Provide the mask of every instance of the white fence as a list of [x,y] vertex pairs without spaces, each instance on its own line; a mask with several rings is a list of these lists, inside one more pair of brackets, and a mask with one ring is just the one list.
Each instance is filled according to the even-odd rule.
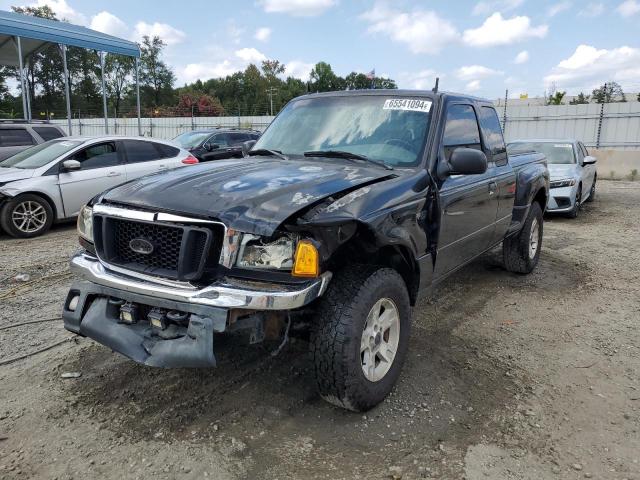
[[[231,127],[264,130],[272,120],[272,116],[243,116],[239,117],[182,117],[160,118],[141,118],[142,135],[164,139],[171,139],[183,132],[193,130],[217,127]],[[104,119],[97,118],[93,119],[72,119],[72,135],[103,135],[105,131]],[[109,134],[138,136],[138,122],[137,118],[108,119]],[[58,119],[51,122],[59,125],[68,133],[67,121]]]
[[[620,150],[640,150],[640,102],[574,105],[546,106],[507,106],[505,132],[506,140],[540,138],[576,138],[581,140],[589,147]],[[201,117],[145,118],[141,119],[143,136],[170,139],[185,131],[219,126],[249,128],[264,130],[272,120],[272,116],[243,116],[239,117]],[[73,135],[104,135],[104,120],[99,119],[72,120]],[[138,135],[138,126],[136,117],[125,119],[109,119],[109,133],[120,135]],[[497,106],[501,120],[504,116],[504,106]],[[65,120],[53,121],[67,130]]]
[[[597,147],[605,149],[626,150],[640,150],[640,102],[627,102],[623,103],[546,106],[521,106],[507,107],[505,132],[506,140],[542,138],[576,138],[581,140],[589,147]],[[502,120],[504,113],[504,106],[499,106],[498,111]]]

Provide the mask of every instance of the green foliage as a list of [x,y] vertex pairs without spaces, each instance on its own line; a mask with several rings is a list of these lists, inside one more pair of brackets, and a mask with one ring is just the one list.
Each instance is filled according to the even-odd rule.
[[563,105],[562,101],[565,95],[566,95],[566,91],[557,91],[550,95],[549,94],[548,103],[548,104],[553,105]]
[[636,169],[632,169],[628,177],[630,179],[628,180],[635,181],[638,177],[638,170]]
[[585,95],[584,93],[580,92],[575,98],[570,101],[570,105],[586,104],[590,103],[589,101],[590,97],[589,95]]
[[626,102],[626,98],[624,93],[620,85],[616,82],[608,82],[598,88],[593,90],[592,95],[593,100],[598,103]]

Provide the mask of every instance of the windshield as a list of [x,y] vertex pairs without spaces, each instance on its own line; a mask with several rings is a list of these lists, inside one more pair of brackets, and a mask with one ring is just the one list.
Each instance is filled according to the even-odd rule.
[[542,153],[546,156],[548,164],[575,164],[575,158],[572,143],[536,142],[515,142],[508,144],[508,151],[512,154],[535,151]]
[[196,147],[212,134],[210,132],[188,132],[181,134],[174,138],[173,141],[180,145],[182,148],[189,149]]
[[[432,100],[424,98],[412,98],[376,95],[355,95],[350,97],[342,96],[306,98],[293,101],[286,106],[256,143],[254,150],[265,149],[279,151],[288,156],[302,155],[306,152],[331,150],[347,152],[368,157],[394,167],[408,167],[418,165],[430,122]],[[323,157],[314,157],[314,161],[323,161]]]
[[0,167],[8,168],[35,169],[43,166],[60,156],[70,151],[83,143],[82,141],[60,140],[52,140],[26,149],[0,162]]

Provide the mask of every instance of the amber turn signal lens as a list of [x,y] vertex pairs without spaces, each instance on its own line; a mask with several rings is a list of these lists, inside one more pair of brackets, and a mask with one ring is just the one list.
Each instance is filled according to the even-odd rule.
[[310,242],[305,240],[300,240],[297,245],[295,255],[295,261],[292,272],[292,276],[309,277],[317,277],[319,274],[319,256],[318,251],[314,245]]

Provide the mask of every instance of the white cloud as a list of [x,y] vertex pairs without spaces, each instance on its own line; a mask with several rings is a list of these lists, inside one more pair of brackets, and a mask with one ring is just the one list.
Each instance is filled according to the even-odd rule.
[[199,79],[204,79],[225,77],[234,73],[239,70],[238,66],[233,64],[228,59],[218,63],[195,63],[189,64],[178,72],[178,84],[191,83]]
[[592,2],[588,4],[583,9],[579,11],[579,15],[585,17],[596,17],[601,15],[605,11],[605,7],[603,3],[597,2]]
[[522,64],[526,63],[529,59],[530,58],[529,53],[528,51],[524,50],[517,54],[514,60],[515,65],[516,64]]
[[458,79],[465,81],[472,80],[476,80],[489,77],[503,74],[503,72],[499,71],[480,65],[471,65],[469,66],[463,66],[456,70],[455,74]]
[[624,17],[629,17],[634,15],[640,12],[640,2],[637,0],[626,0],[619,5],[616,9],[617,12]]
[[472,11],[473,15],[486,15],[497,11],[501,12],[505,12],[510,11],[515,9],[524,3],[524,0],[494,0],[492,1],[481,1],[477,3]]
[[436,71],[430,69],[427,69],[416,72],[403,72],[398,75],[398,86],[401,88],[406,88],[420,90],[426,90],[434,88],[436,77],[443,77],[443,75],[439,75]]
[[83,14],[75,10],[64,0],[37,0],[37,2],[31,4],[28,6],[39,7],[48,6],[56,15],[59,20],[67,20],[72,23],[84,26],[88,25],[87,17]]
[[589,45],[579,45],[570,57],[561,61],[544,79],[546,86],[556,82],[559,88],[570,90],[588,90],[600,85],[606,81],[615,80],[623,86],[634,84],[640,76],[640,49],[626,46],[610,49],[598,49]]
[[290,77],[298,78],[304,81],[309,81],[310,77],[310,71],[316,66],[312,63],[307,63],[302,61],[296,60],[292,60],[285,64],[285,76]]
[[435,54],[447,45],[458,40],[459,35],[453,24],[438,16],[435,12],[426,10],[415,10],[408,12],[392,9],[381,3],[377,3],[372,9],[362,14],[361,18],[370,23],[368,29],[369,33],[381,33],[390,37],[393,41],[406,44],[413,53]]
[[270,13],[283,13],[295,16],[315,16],[321,14],[328,9],[332,7],[336,4],[336,0],[261,0],[260,3],[263,7],[265,12]]
[[262,27],[257,29],[254,35],[254,38],[259,41],[263,42],[267,42],[270,38],[272,31],[270,28],[266,27]]
[[476,47],[486,47],[512,44],[530,38],[544,38],[549,30],[547,25],[532,26],[530,18],[526,16],[516,16],[509,19],[504,19],[500,13],[494,13],[484,21],[484,22],[479,28],[465,30],[463,34],[463,41],[468,45]]
[[180,43],[185,39],[186,35],[184,32],[169,25],[164,23],[154,22],[152,25],[143,21],[139,21],[135,26],[134,33],[134,38],[137,40],[141,39],[144,35],[151,37],[158,36],[168,45],[174,45]]
[[247,64],[252,63],[258,65],[263,61],[267,60],[269,58],[261,52],[254,48],[243,48],[234,52],[235,56],[242,60]]
[[474,80],[466,84],[465,89],[466,91],[471,92],[475,92],[481,89],[481,85],[479,80]]
[[564,11],[565,11],[571,8],[572,4],[569,0],[564,0],[556,3],[550,6],[547,11],[547,15],[550,17],[553,17]]
[[127,38],[130,34],[130,29],[121,19],[107,11],[103,11],[92,17],[89,27],[94,30],[121,38]]

